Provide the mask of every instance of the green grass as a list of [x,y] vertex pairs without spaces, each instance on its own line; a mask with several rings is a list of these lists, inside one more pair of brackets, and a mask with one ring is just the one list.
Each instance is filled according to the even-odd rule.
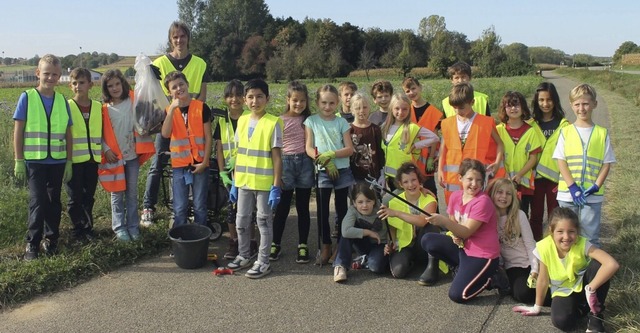
[[[98,241],[91,245],[83,247],[69,242],[70,236],[70,223],[67,214],[63,213],[61,224],[60,255],[31,262],[21,260],[25,245],[28,193],[25,184],[18,184],[13,177],[13,122],[12,117],[18,97],[25,87],[0,88],[0,212],[0,295],[0,308],[28,300],[36,295],[66,288],[92,277],[135,262],[146,256],[153,255],[168,247],[167,230],[168,210],[158,205],[161,223],[156,227],[143,231],[142,241],[128,244],[113,241],[109,196],[99,185],[95,196],[94,219],[94,228],[98,236]],[[490,107],[495,110],[502,95],[508,90],[517,90],[527,94],[533,91],[542,78],[530,77],[473,79],[476,88],[490,96]],[[451,85],[447,79],[421,80],[425,99],[440,108],[441,101],[447,95]],[[286,98],[286,83],[270,84],[270,94],[269,113],[280,114],[284,111]],[[208,87],[207,102],[211,107],[223,107],[223,91],[226,83],[209,83]],[[149,163],[141,169],[138,186],[140,202],[143,194]],[[368,95],[372,82],[362,78],[347,78],[356,82],[362,92]],[[306,81],[310,92],[311,106],[315,98],[315,91],[325,82],[318,80],[316,82]],[[55,89],[67,97],[73,96],[66,85],[60,85]],[[100,99],[100,88],[96,85],[90,92],[90,97]],[[389,77],[393,85],[399,92],[401,79],[397,77]],[[67,200],[64,189],[62,194],[63,210]]]
[[588,82],[596,87],[598,94],[604,98],[608,106],[611,126],[610,133],[617,161],[608,177],[606,184],[606,203],[603,207],[604,214],[613,226],[614,232],[612,244],[608,244],[607,250],[621,263],[621,268],[613,280],[607,301],[608,319],[617,331],[640,331],[640,255],[640,237],[640,206],[637,198],[640,198],[640,179],[638,175],[638,162],[640,158],[640,146],[636,143],[640,133],[640,98],[640,83],[638,75],[622,74],[613,72],[563,69],[562,73],[572,76],[583,82]]

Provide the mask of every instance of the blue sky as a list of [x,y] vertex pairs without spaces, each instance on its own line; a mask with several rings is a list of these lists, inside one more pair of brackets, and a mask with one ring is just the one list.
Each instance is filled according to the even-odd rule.
[[[640,5],[636,0],[587,1],[563,0],[516,1],[512,0],[459,1],[389,0],[352,1],[336,0],[267,0],[271,14],[276,17],[292,17],[299,21],[309,18],[329,18],[339,24],[347,22],[362,28],[378,27],[384,30],[405,29],[417,30],[420,19],[434,14],[444,16],[448,30],[464,33],[471,40],[477,39],[483,30],[493,25],[503,44],[519,42],[529,46],[547,46],[564,51],[569,54],[584,53],[599,56],[611,56],[623,42],[630,40],[640,45]],[[0,23],[0,51],[7,57],[29,57],[51,53],[63,56],[81,52],[114,52],[120,55],[135,55],[140,52],[156,55],[166,41],[168,25],[177,18],[177,6],[174,0],[137,1],[113,0],[104,1],[80,0],[57,1],[45,0],[23,0],[19,1],[4,1],[0,7],[3,14]]]

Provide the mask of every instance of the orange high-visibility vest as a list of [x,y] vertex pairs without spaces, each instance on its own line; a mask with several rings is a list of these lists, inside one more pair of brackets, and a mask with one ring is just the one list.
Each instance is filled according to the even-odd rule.
[[[125,170],[124,163],[108,112],[108,108],[107,104],[103,104],[102,110],[103,128],[103,136],[105,144],[115,153],[118,159],[115,163],[109,163],[106,159],[102,151],[101,162],[98,171],[99,181],[106,191],[111,192],[118,192],[126,190]],[[155,154],[154,139],[150,136],[140,136],[134,129],[135,150],[138,155],[140,167],[151,157]],[[131,92],[129,97],[134,97]]]
[[[193,164],[202,162],[205,154],[205,141],[203,121],[203,102],[198,100],[191,100],[187,114],[187,120],[188,128],[180,111],[174,112],[172,120],[172,127],[170,147],[171,157],[171,164],[173,168],[185,167]],[[168,107],[166,111],[168,113]]]
[[449,117],[444,119],[441,123],[442,137],[446,146],[446,155],[441,157],[444,162],[442,169],[445,183],[445,198],[447,203],[452,192],[461,189],[461,184],[459,180],[459,167],[462,161],[466,158],[476,159],[487,165],[495,162],[497,145],[492,137],[492,133],[495,127],[495,122],[492,117],[476,114],[468,132],[464,147],[462,146],[457,127],[457,117]]
[[[415,110],[414,106],[411,104],[411,110],[410,114],[412,123],[417,123],[420,127],[428,129],[433,132],[437,134],[436,129],[437,125],[444,117],[444,113],[438,109],[434,106],[430,104],[424,112],[419,120],[416,119]],[[428,176],[432,176],[434,172],[426,172],[426,164],[429,157],[429,148],[425,147],[420,151],[420,156],[416,162],[418,167],[422,172]],[[437,157],[439,149],[439,144],[437,147],[433,157]]]

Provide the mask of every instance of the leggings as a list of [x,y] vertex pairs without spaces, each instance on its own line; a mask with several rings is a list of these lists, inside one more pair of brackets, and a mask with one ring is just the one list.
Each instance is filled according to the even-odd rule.
[[546,202],[547,213],[547,217],[551,215],[552,211],[559,205],[556,199],[558,183],[552,181],[545,178],[535,178],[535,186],[533,198],[531,205],[530,224],[534,238],[537,241],[541,240],[543,235],[543,226],[544,208]]
[[525,268],[519,267],[513,267],[506,269],[506,272],[512,292],[512,296],[514,300],[518,302],[527,304],[535,302],[535,288],[529,288],[527,285],[527,281],[530,271],[530,266]]
[[[298,217],[298,234],[299,244],[307,244],[310,227],[310,221],[309,204],[311,189],[309,188],[295,188],[296,202],[296,209]],[[282,191],[281,200],[276,209],[274,220],[274,233],[273,242],[279,245],[281,242],[285,227],[286,221],[290,211],[291,202],[294,194],[294,189]]]
[[318,216],[317,220],[318,222],[318,230],[321,231],[321,238],[322,244],[332,244],[330,227],[329,222],[329,208],[330,198],[332,190],[335,192],[335,200],[334,198],[335,209],[337,216],[337,229],[339,232],[338,241],[341,234],[341,226],[342,220],[346,214],[347,211],[349,186],[341,189],[323,188],[318,189],[320,194],[317,198],[318,202],[318,208],[317,212]]
[[404,278],[409,274],[413,266],[414,262],[427,262],[427,254],[419,242],[423,237],[424,234],[429,233],[439,233],[441,228],[430,224],[428,224],[417,230],[416,229],[417,236],[413,243],[399,251],[392,253],[389,257],[390,269],[394,278]]
[[[552,297],[551,304],[551,319],[554,326],[559,329],[564,331],[571,330],[575,325],[577,319],[584,316],[590,311],[586,300],[583,287],[581,292],[575,292],[565,297],[558,296]],[[587,285],[595,276],[600,267],[600,263],[592,259],[583,277],[583,286]],[[604,305],[609,289],[609,280],[596,290],[597,297],[604,310]]]
[[465,303],[479,294],[490,285],[491,278],[496,272],[499,262],[498,258],[489,259],[476,257],[468,256],[464,250],[455,245],[450,237],[446,235],[437,233],[427,233],[422,237],[421,244],[427,253],[453,267],[457,272],[454,277],[449,292],[449,298],[456,303]]

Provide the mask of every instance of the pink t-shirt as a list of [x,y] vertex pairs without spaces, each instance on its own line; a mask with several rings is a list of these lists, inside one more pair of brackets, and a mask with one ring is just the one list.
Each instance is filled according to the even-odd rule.
[[306,152],[305,147],[305,130],[303,124],[303,117],[301,116],[291,117],[283,115],[279,117],[283,120],[284,125],[283,144],[283,154],[287,155],[292,154],[298,154]]
[[483,223],[472,236],[464,240],[464,247],[465,251],[468,256],[490,259],[498,258],[500,254],[500,247],[497,227],[498,217],[495,207],[491,199],[486,193],[482,192],[475,197],[465,205],[462,204],[462,200],[463,190],[458,190],[451,195],[447,211],[450,216],[454,216],[455,220],[464,225],[467,219],[472,219]]

